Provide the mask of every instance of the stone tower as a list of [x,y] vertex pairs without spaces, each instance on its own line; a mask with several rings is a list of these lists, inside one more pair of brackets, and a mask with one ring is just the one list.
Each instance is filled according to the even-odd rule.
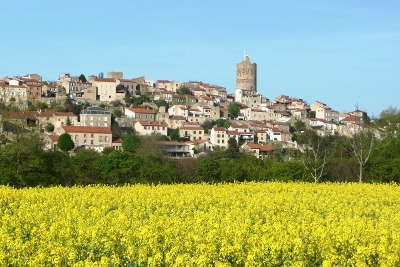
[[257,92],[257,67],[256,63],[251,63],[250,60],[249,56],[245,56],[243,61],[237,64],[236,81],[236,90],[249,91],[253,92]]

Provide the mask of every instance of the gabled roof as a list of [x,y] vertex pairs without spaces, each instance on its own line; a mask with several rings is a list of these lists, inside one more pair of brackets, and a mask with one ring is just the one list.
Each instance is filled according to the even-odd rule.
[[100,127],[82,126],[63,126],[63,129],[68,133],[97,133],[108,134],[112,134],[111,129],[107,127]]
[[116,79],[110,78],[96,78],[92,80],[95,80],[93,81],[100,82],[116,82]]
[[273,151],[279,149],[275,147],[270,145],[258,144],[252,143],[248,143],[246,144],[249,148],[254,149],[258,149],[258,150],[267,152],[268,151]]
[[164,122],[154,121],[139,121],[139,123],[143,126],[162,126],[166,127],[168,125]]
[[128,108],[128,110],[136,113],[151,114],[156,114],[156,112],[154,110],[142,108],[132,108],[126,107],[127,110]]

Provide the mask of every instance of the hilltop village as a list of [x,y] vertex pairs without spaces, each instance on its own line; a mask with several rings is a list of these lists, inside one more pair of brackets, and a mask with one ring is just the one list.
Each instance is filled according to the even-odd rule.
[[1,128],[2,144],[15,140],[16,136],[25,132],[35,132],[42,136],[46,150],[56,150],[60,135],[68,133],[74,144],[74,150],[91,149],[100,152],[106,149],[122,150],[123,137],[132,134],[159,137],[156,142],[170,158],[181,158],[196,157],[209,151],[228,148],[229,139],[234,139],[242,151],[260,158],[268,157],[273,151],[283,149],[302,150],[292,134],[298,128],[312,128],[319,136],[352,136],[360,132],[369,120],[367,113],[360,110],[341,112],[332,109],[329,105],[319,101],[309,104],[301,98],[282,95],[272,100],[265,97],[257,92],[257,65],[251,62],[249,57],[245,56],[242,62],[237,64],[236,81],[236,89],[234,94],[228,94],[225,87],[200,81],[191,81],[183,82],[166,80],[148,81],[144,77],[126,78],[122,72],[110,72],[106,74],[73,76],[69,74],[62,74],[57,81],[43,81],[39,74],[29,74],[22,76],[0,78]]

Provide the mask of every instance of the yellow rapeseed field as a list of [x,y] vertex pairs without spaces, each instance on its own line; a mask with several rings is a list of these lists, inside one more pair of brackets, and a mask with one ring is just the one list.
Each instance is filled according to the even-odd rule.
[[400,266],[400,188],[396,185],[273,183],[244,183],[238,184],[206,185],[173,185],[151,186],[139,185],[119,187],[97,186],[90,187],[14,189],[0,186],[0,266],[7,266],[211,266]]

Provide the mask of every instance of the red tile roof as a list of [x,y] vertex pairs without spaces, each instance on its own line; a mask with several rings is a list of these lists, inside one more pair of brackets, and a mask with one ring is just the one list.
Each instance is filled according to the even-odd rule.
[[168,119],[173,120],[186,120],[184,116],[172,116]]
[[112,134],[111,129],[107,127],[100,127],[82,126],[63,126],[63,129],[68,133],[97,133],[108,134]]
[[200,126],[184,126],[179,129],[186,130],[204,130],[204,128]]
[[112,143],[121,143],[124,141],[120,138],[113,140]]
[[166,127],[168,125],[164,122],[154,121],[139,121],[139,123],[143,126],[162,126]]
[[222,127],[214,127],[213,129],[216,131],[226,131],[226,129]]
[[193,143],[191,142],[186,142],[170,141],[159,141],[155,143],[158,143],[156,144],[165,145],[188,145]]
[[116,80],[112,78],[95,78],[94,81],[99,82],[116,82]]
[[125,108],[133,112],[137,113],[152,114],[156,114],[156,112],[154,110],[141,108],[131,108],[127,107]]
[[53,142],[57,142],[59,140],[59,136],[57,135],[48,135],[48,136]]
[[261,144],[248,143],[246,144],[249,148],[253,149],[257,149],[261,151],[271,151],[279,149],[275,147],[274,146]]
[[193,140],[192,143],[197,144],[202,144],[208,142],[208,140],[204,139],[200,139],[202,140]]
[[240,134],[236,131],[227,131],[225,132],[229,135],[238,135]]
[[55,115],[53,116],[73,116],[75,115],[71,112],[60,112],[52,110],[42,110],[37,112],[37,116],[42,117]]

